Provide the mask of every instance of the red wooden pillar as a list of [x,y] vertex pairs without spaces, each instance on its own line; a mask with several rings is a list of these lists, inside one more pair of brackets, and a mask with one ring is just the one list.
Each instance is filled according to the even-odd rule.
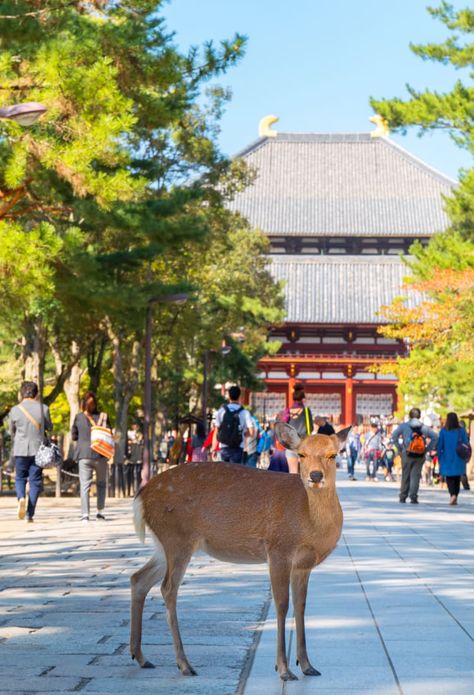
[[347,426],[352,425],[354,421],[354,404],[353,381],[352,375],[353,373],[352,365],[348,365],[346,372],[345,390],[344,409],[344,425]]
[[287,398],[287,406],[290,407],[293,401],[293,395],[294,387],[296,383],[296,365],[292,363],[290,366],[289,375],[288,387]]

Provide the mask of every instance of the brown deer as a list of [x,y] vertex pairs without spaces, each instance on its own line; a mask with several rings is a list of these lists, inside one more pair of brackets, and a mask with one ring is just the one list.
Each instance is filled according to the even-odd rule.
[[291,583],[297,637],[296,658],[304,675],[321,675],[310,663],[306,648],[304,618],[308,581],[312,568],[321,563],[335,548],[341,533],[343,517],[336,490],[336,455],[346,441],[350,427],[332,436],[314,435],[301,439],[295,429],[284,423],[277,423],[275,428],[278,439],[289,449],[296,450],[300,458],[300,476],[248,468],[230,463],[199,463],[180,466],[156,476],[141,490],[134,503],[135,529],[143,542],[146,525],[150,529],[156,546],[155,554],[143,567],[131,576],[131,627],[130,644],[131,656],[144,668],[154,667],[145,658],[141,649],[142,617],[145,598],[152,587],[162,579],[161,590],[166,606],[168,623],[172,633],[178,667],[184,675],[196,675],[185,654],[179,630],[176,609],[177,593],[190,559],[196,551],[201,550],[218,559],[237,563],[268,563],[273,596],[276,605],[278,630],[276,668],[282,680],[295,680],[296,676],[288,668],[285,644],[285,623],[289,602],[289,587]]

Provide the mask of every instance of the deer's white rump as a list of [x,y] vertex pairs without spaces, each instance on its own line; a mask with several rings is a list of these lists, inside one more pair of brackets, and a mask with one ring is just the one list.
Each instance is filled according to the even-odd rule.
[[278,627],[276,667],[283,681],[297,678],[288,668],[285,644],[285,622],[289,601],[289,588],[291,584],[297,635],[297,661],[305,675],[320,675],[310,662],[306,651],[304,613],[308,581],[312,568],[324,560],[336,546],[342,527],[342,513],[335,487],[336,470],[335,456],[347,437],[348,429],[332,436],[314,435],[301,440],[293,427],[279,422],[276,427],[280,441],[300,454],[300,475],[276,473],[226,463],[201,463],[179,466],[155,477],[144,487],[134,502],[134,524],[138,536],[143,542],[146,527],[150,528],[156,548],[153,557],[131,577],[131,625],[130,648],[132,657],[143,667],[152,667],[141,651],[142,614],[145,598],[152,586],[160,582],[176,653],[177,664],[183,675],[196,675],[185,654],[179,631],[176,609],[178,589],[192,555],[198,550],[204,550],[213,557],[235,563],[268,562]]

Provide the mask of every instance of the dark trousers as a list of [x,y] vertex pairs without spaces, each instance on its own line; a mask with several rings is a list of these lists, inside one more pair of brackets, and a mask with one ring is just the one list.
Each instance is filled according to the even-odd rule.
[[372,478],[376,478],[377,463],[378,457],[377,459],[377,454],[376,450],[369,450],[366,455],[366,465],[367,477]]
[[33,518],[38,498],[43,487],[42,482],[42,469],[36,465],[34,456],[16,456],[15,461],[16,476],[15,480],[17,499],[25,498],[26,494],[26,482],[29,481],[29,490],[27,510],[27,517]]
[[456,476],[446,476],[446,480],[448,488],[450,495],[458,497],[460,491],[461,475]]
[[358,452],[354,450],[351,449],[349,454],[347,457],[347,469],[348,475],[352,477],[354,476],[354,472],[355,466],[358,456]]
[[422,468],[424,463],[424,457],[414,457],[404,453],[402,457],[402,477],[400,491],[400,499],[405,501],[408,496],[413,500],[417,500],[420,482]]
[[243,462],[243,448],[237,447],[238,448],[228,447],[222,447],[220,451],[221,458],[223,462],[239,463],[239,464]]

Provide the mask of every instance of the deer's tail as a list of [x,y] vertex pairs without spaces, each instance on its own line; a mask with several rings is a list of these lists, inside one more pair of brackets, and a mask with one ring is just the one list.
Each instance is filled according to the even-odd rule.
[[146,526],[143,512],[143,508],[142,501],[140,495],[137,495],[134,500],[133,505],[133,515],[135,532],[142,543],[146,542],[145,541],[145,532]]

